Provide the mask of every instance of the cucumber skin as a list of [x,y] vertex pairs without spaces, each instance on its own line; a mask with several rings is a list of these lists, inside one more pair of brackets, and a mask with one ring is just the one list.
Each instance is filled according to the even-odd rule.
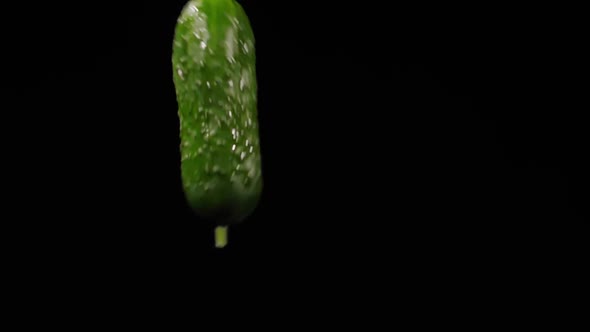
[[175,31],[172,60],[174,85],[176,90],[180,128],[181,173],[184,192],[189,205],[198,216],[222,225],[227,225],[241,222],[252,213],[257,206],[262,189],[262,175],[257,113],[257,94],[255,40],[248,18],[242,7],[233,0],[191,0],[184,7],[178,19]]

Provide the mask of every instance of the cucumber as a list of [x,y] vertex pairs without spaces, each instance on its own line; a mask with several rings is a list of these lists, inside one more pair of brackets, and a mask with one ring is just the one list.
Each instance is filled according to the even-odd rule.
[[227,226],[244,221],[256,209],[262,190],[262,178],[258,123],[255,39],[248,17],[242,7],[234,0],[190,0],[181,11],[175,28],[172,57],[173,77],[176,94],[180,127],[180,151],[182,184],[187,203],[198,216],[216,224],[215,237],[216,246],[223,247],[227,241]]

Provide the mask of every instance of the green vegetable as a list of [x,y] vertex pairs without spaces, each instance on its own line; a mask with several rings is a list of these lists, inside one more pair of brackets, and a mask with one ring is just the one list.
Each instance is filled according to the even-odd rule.
[[216,245],[221,248],[225,245],[227,233],[225,226],[241,222],[247,218],[257,206],[262,189],[262,181],[257,112],[257,87],[255,59],[255,41],[252,28],[244,9],[234,0],[191,0],[184,7],[177,21],[173,45],[173,78],[176,91],[180,124],[181,175],[186,199],[190,206],[198,216],[214,222],[222,228],[216,229]]

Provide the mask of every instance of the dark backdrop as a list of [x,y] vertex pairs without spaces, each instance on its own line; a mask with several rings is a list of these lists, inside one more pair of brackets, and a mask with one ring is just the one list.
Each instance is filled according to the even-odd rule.
[[335,290],[329,281],[360,273],[362,288],[401,279],[431,285],[430,277],[458,284],[511,282],[517,273],[552,262],[566,266],[581,254],[587,232],[588,206],[585,125],[582,109],[571,100],[581,89],[566,77],[575,67],[564,52],[575,46],[555,32],[551,19],[541,19],[514,8],[507,13],[473,8],[403,8],[374,2],[324,5],[278,1],[241,1],[252,22],[257,41],[260,122],[265,188],[259,207],[245,223],[230,230],[230,245],[223,250],[214,250],[211,227],[198,221],[187,208],[181,193],[177,107],[171,73],[171,48],[174,23],[185,1],[98,2],[69,4],[52,2],[28,3],[4,12],[15,19],[6,24],[3,48],[10,105],[2,108],[2,123],[6,156],[5,186],[9,193],[2,233],[10,256],[25,269],[22,276],[39,286],[35,275],[54,276],[53,282],[71,283],[97,292],[124,289],[143,297],[160,296],[175,302],[217,286],[212,280],[232,282],[248,289],[248,278],[281,285],[325,282],[324,288]]

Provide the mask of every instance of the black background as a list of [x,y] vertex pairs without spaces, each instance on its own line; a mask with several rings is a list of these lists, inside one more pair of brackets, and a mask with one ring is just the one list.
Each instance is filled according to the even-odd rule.
[[[578,23],[573,19],[556,30],[558,13],[470,8],[404,8],[379,2],[319,4],[276,1],[241,1],[252,22],[257,42],[260,122],[265,188],[258,210],[243,224],[230,230],[230,245],[221,251],[213,248],[212,227],[194,219],[181,194],[177,108],[170,61],[174,23],[185,1],[97,2],[88,3],[24,2],[19,8],[2,10],[15,21],[5,21],[3,54],[10,104],[2,108],[6,177],[4,182],[9,196],[2,230],[8,253],[23,269],[22,277],[44,290],[53,282],[92,291],[152,298],[156,295],[178,303],[224,285],[236,285],[250,291],[276,289],[294,295],[299,284],[311,283],[341,294],[331,281],[344,278],[361,290],[394,282],[434,284],[430,278],[454,284],[512,283],[519,272],[553,263],[569,267],[582,252],[587,232],[588,209],[585,108],[572,101],[580,91],[570,76],[580,69],[573,63],[576,45],[563,37]],[[39,284],[39,274],[52,281]]]

